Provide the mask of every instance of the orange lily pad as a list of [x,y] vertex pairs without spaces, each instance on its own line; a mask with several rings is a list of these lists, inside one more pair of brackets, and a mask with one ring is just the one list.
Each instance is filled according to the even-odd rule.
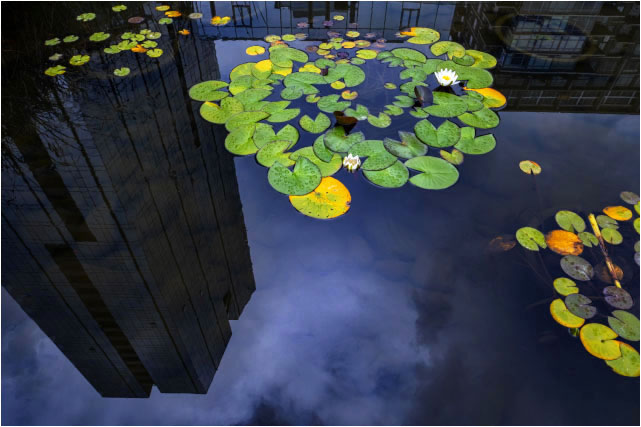
[[574,233],[563,230],[553,230],[547,234],[545,238],[548,246],[551,250],[561,255],[580,255],[583,251],[584,246],[580,238]]

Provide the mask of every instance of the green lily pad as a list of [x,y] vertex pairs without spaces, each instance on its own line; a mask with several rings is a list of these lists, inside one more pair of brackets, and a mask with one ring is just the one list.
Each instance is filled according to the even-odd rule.
[[147,40],[142,43],[142,47],[143,47],[147,49],[152,49],[157,47],[158,43],[152,40]]
[[158,22],[159,24],[164,25],[172,24],[173,23],[173,19],[172,18],[164,17],[162,18],[160,18]]
[[57,45],[61,42],[60,39],[56,37],[57,38],[50,39],[45,41],[45,45],[48,46],[52,46]]
[[614,372],[620,375],[628,377],[639,377],[640,371],[640,356],[636,349],[628,344],[621,342],[620,347],[621,357],[613,360],[606,360],[606,364],[612,368]]
[[293,172],[288,169],[284,166],[277,162],[270,167],[268,174],[268,180],[272,187],[279,192],[289,195],[304,195],[310,193],[320,184],[322,177],[319,168],[304,156],[300,156],[295,165]]
[[464,52],[468,55],[474,58],[474,63],[470,66],[474,67],[487,69],[495,67],[497,63],[497,61],[495,57],[487,53],[475,50],[468,49]]
[[336,67],[336,63],[328,59],[324,58],[318,58],[314,63],[314,65],[321,69],[328,68],[332,68]]
[[121,49],[116,45],[112,45],[108,47],[103,49],[104,52],[108,54],[115,54],[121,52]]
[[281,98],[287,100],[294,100],[299,98],[303,96],[303,89],[297,86],[290,86],[292,87],[287,87],[282,90],[280,94]]
[[92,20],[95,19],[96,15],[95,13],[84,13],[82,14],[77,16],[75,20],[80,21],[87,22]]
[[401,91],[405,93],[409,96],[413,98],[416,98],[415,91],[416,87],[420,86],[423,87],[427,87],[428,85],[423,82],[415,81],[412,81],[401,84],[399,88]]
[[573,212],[565,210],[560,210],[555,216],[555,218],[560,227],[565,230],[571,232],[584,232],[586,225],[584,221],[580,216]]
[[246,110],[249,106],[258,102],[269,96],[272,92],[270,90],[259,88],[251,88],[235,95],[234,98],[235,98],[242,103]]
[[217,90],[228,86],[228,83],[221,81],[212,80],[199,83],[193,86],[189,90],[189,94],[190,98],[196,101],[216,101],[224,98],[229,95],[227,92],[224,92]]
[[375,116],[371,114],[368,115],[367,119],[369,123],[373,126],[380,128],[383,128],[388,127],[391,123],[391,119],[388,114],[383,113],[379,113],[379,115]]
[[403,110],[402,108],[395,105],[387,105],[383,107],[385,108],[384,113],[391,116],[399,116],[403,114]]
[[595,235],[589,232],[581,232],[577,234],[579,238],[585,246],[589,247],[598,246],[599,242]]
[[465,113],[457,117],[466,125],[482,129],[489,129],[498,126],[499,122],[499,118],[497,114],[493,111],[487,108],[484,108],[478,111]]
[[120,67],[122,68],[115,69],[113,72],[113,74],[117,76],[122,77],[126,76],[130,74],[130,69],[127,67]]
[[349,107],[351,103],[348,101],[339,101],[340,95],[334,94],[321,97],[317,104],[318,108],[323,112],[332,113],[336,111],[342,111]]
[[408,159],[419,156],[424,156],[427,152],[427,146],[420,141],[413,133],[401,131],[399,134],[401,142],[393,140],[389,138],[384,138],[384,146],[389,152],[397,157]]
[[313,133],[322,133],[332,124],[328,116],[322,113],[318,113],[315,119],[313,119],[307,115],[305,115],[298,121],[301,127],[308,132]]
[[93,33],[89,38],[90,41],[97,42],[103,41],[109,38],[111,34],[102,32],[95,32],[97,33]]
[[324,136],[324,142],[326,147],[330,150],[336,153],[344,153],[348,152],[351,146],[363,140],[365,135],[361,132],[346,135],[344,127],[340,126],[336,126],[329,131]]
[[403,163],[397,160],[390,166],[384,169],[372,171],[368,170],[363,171],[364,176],[372,183],[385,188],[398,188],[403,186],[409,180],[409,172]]
[[618,244],[622,243],[623,239],[622,235],[615,229],[611,228],[604,228],[601,232],[603,239],[607,242],[614,245],[618,245]]
[[350,63],[356,65],[361,65],[365,63],[366,62],[364,59],[357,57],[350,59]]
[[596,218],[598,225],[603,229],[608,228],[617,229],[619,228],[618,223],[617,221],[605,215],[598,215]]
[[424,64],[427,60],[425,55],[417,50],[409,48],[397,48],[390,51],[394,56],[403,60],[409,60],[418,62]]
[[366,60],[373,59],[377,57],[378,52],[374,50],[370,49],[361,49],[357,51],[356,52],[356,56],[359,58]]
[[304,63],[308,62],[308,55],[304,51],[289,47],[271,47],[269,50],[270,55],[270,59],[272,63],[280,67],[290,68],[293,67],[293,61]]
[[291,103],[290,101],[278,101],[272,102],[262,101],[258,102],[266,102],[263,106],[259,108],[261,112],[262,111],[272,114],[285,110]]
[[480,100],[476,98],[469,95],[465,95],[467,96],[461,96],[460,98],[466,102],[467,106],[467,111],[472,112],[480,111],[480,110],[484,108],[484,103]]
[[315,94],[309,94],[311,95],[307,95],[305,99],[307,103],[315,103],[319,101],[320,100],[320,96],[318,96]]
[[300,110],[298,107],[293,109],[287,109],[279,111],[273,113],[267,117],[266,121],[273,123],[279,123],[286,122],[292,120],[300,114]]
[[63,38],[63,40],[64,43],[71,43],[76,41],[80,38],[77,36],[73,35],[69,35]]
[[289,124],[284,126],[278,133],[274,133],[273,126],[265,123],[256,123],[256,129],[253,135],[254,144],[260,149],[267,144],[274,141],[281,141],[286,140],[291,142],[288,148],[290,148],[299,140],[299,134],[297,129]]
[[421,69],[423,68],[416,67],[412,68],[406,69],[401,72],[399,76],[402,79],[411,79],[417,81],[423,81],[427,78],[427,74]]
[[331,151],[325,146],[324,139],[325,135],[321,135],[317,137],[312,146],[315,154],[318,158],[325,162],[330,162],[333,157],[335,153]]
[[606,360],[613,360],[621,357],[621,352],[619,346],[619,342],[614,340],[618,335],[611,329],[604,325],[597,323],[590,323],[583,326],[580,331],[580,339],[587,351],[595,357]]
[[412,37],[407,40],[409,43],[416,44],[429,44],[439,40],[440,36],[439,32],[429,28],[421,28],[415,27],[413,32],[417,35]]
[[453,149],[452,152],[448,152],[445,150],[440,150],[439,155],[445,160],[450,163],[454,165],[458,165],[462,164],[464,160],[464,156],[462,152],[456,149]]
[[360,121],[365,120],[366,120],[369,115],[369,111],[368,110],[365,106],[358,104],[357,103],[356,109],[348,108],[344,111],[345,115],[349,117],[352,117]]
[[624,191],[620,193],[620,198],[627,203],[630,204],[635,205],[633,204],[639,203],[640,199],[639,197],[640,196],[635,193],[627,191]]
[[395,96],[395,101],[392,103],[397,106],[405,108],[412,107],[414,104],[414,99],[408,96],[402,95],[398,95],[400,96]]
[[423,172],[414,176],[409,179],[412,184],[422,188],[436,190],[448,188],[456,183],[459,177],[459,171],[451,164],[442,159],[428,156],[422,156],[410,159],[405,162],[405,166],[411,169]]
[[290,155],[290,160],[297,161],[300,156],[304,156],[318,167],[323,177],[331,176],[340,170],[342,166],[342,157],[338,154],[333,154],[333,152],[329,162],[321,160],[315,153],[313,147],[310,146],[301,148]]
[[488,134],[477,137],[475,137],[475,129],[471,127],[463,127],[461,130],[461,136],[459,141],[455,144],[455,148],[466,154],[475,155],[480,155],[485,154],[493,150],[496,145],[496,140],[492,134]]
[[162,34],[159,32],[150,32],[146,34],[147,39],[154,39],[152,40],[158,39],[160,38]]
[[415,108],[415,109],[410,111],[410,115],[413,115],[411,116],[421,119],[426,118],[430,115],[421,108]]
[[453,62],[459,65],[467,66],[471,66],[475,62],[475,58],[467,54],[463,55],[465,56],[459,57],[455,57],[453,58]]
[[460,128],[456,125],[448,120],[441,124],[438,129],[435,129],[431,122],[427,120],[422,120],[417,123],[414,128],[416,136],[427,145],[439,148],[443,148],[453,146],[460,140]]
[[564,302],[560,298],[554,300],[550,305],[550,313],[555,321],[563,326],[570,328],[577,328],[582,326],[585,322],[585,320],[571,313],[566,307]]
[[222,100],[220,106],[209,102],[203,103],[200,109],[201,116],[207,121],[218,124],[223,124],[231,117],[244,111],[242,103],[233,97],[227,97]]
[[616,310],[611,313],[615,316],[613,317],[608,317],[608,322],[611,328],[621,337],[630,341],[640,341],[640,321],[634,314],[621,310]]
[[620,309],[626,310],[632,308],[634,304],[634,302],[630,294],[625,290],[616,286],[608,286],[603,289],[603,293],[605,297],[606,302],[613,307]]
[[295,162],[290,156],[293,153],[284,153],[289,147],[291,141],[275,141],[267,144],[258,150],[256,157],[258,163],[266,167],[270,167],[277,161],[282,165],[286,167],[292,166]]
[[592,266],[589,262],[582,258],[578,256],[572,255],[567,255],[561,259],[560,263],[561,267],[566,274],[572,278],[576,280],[583,281],[588,281],[594,277],[594,270]]
[[73,55],[75,56],[71,57],[69,62],[71,65],[78,66],[84,65],[85,63],[89,62],[91,56],[87,55]]
[[395,89],[397,88],[396,84],[389,82],[384,84],[384,88],[389,89]]
[[465,113],[468,109],[467,104],[464,100],[457,96],[446,92],[433,92],[434,105],[424,108],[425,111],[431,115],[438,117],[447,118],[455,117]]
[[578,294],[579,290],[575,282],[570,279],[563,277],[561,277],[554,280],[553,285],[556,291],[560,294],[566,296],[573,294]]
[[387,151],[382,141],[378,140],[365,140],[355,144],[350,147],[349,152],[351,154],[360,157],[368,157],[363,163],[361,167],[364,170],[382,170],[392,165],[396,161],[396,157]]
[[269,113],[258,111],[251,111],[249,112],[241,112],[236,114],[232,116],[226,121],[225,126],[228,131],[232,131],[236,128],[250,125],[269,117]]
[[123,5],[115,5],[117,6],[113,6],[112,9],[115,12],[119,12],[127,10],[127,6]]
[[67,68],[61,65],[56,65],[58,66],[51,67],[47,69],[44,73],[49,76],[53,77],[59,75],[64,74]]
[[121,50],[129,50],[136,47],[136,43],[135,41],[131,41],[123,40],[116,45],[117,48]]
[[158,48],[156,49],[152,49],[147,51],[146,53],[149,57],[154,58],[160,57],[163,53],[163,50]]
[[358,85],[365,80],[365,73],[360,67],[350,64],[339,64],[334,68],[329,69],[327,76],[325,78],[326,83],[332,83],[341,79],[342,79],[347,87],[353,87]]
[[447,53],[449,58],[456,57],[463,57],[466,51],[464,47],[458,43],[451,41],[440,41],[433,44],[430,48],[431,52],[436,56],[439,56]]
[[640,233],[640,219],[638,216],[633,222],[633,226],[638,234]]
[[254,133],[256,125],[252,123],[250,125],[238,127],[228,134],[225,140],[225,147],[230,153],[238,155],[247,155],[256,153],[258,149],[254,143],[252,137]]
[[62,54],[58,53],[51,55],[48,59],[52,61],[56,61],[60,60],[63,56]]
[[566,297],[564,302],[569,311],[576,316],[585,319],[589,319],[595,316],[597,312],[596,308],[590,305],[592,301],[587,297],[578,293],[574,293],[567,296]]
[[516,238],[520,245],[525,248],[532,251],[539,251],[539,248],[547,249],[547,245],[545,241],[545,236],[538,230],[534,228],[530,227],[523,227],[516,231]]

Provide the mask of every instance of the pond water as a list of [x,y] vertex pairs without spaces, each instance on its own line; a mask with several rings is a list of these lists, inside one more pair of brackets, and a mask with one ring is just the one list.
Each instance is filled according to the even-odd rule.
[[[127,10],[112,12],[112,4],[86,2],[31,6],[3,3],[2,106],[2,424],[446,424],[639,425],[639,380],[618,375],[551,318],[548,304],[556,297],[537,257],[519,246],[498,253],[488,250],[489,241],[528,225],[550,231],[558,210],[600,214],[604,206],[619,205],[621,191],[639,192],[639,3],[593,2],[445,3],[419,2],[167,2],[183,15],[160,25],[159,3],[126,3]],[[396,32],[407,27],[434,28],[442,38],[497,57],[493,87],[508,98],[497,127],[476,134],[494,134],[497,148],[482,156],[465,156],[456,184],[444,190],[425,190],[409,183],[390,190],[370,184],[361,171],[352,174],[343,168],[334,175],[352,194],[348,213],[328,221],[303,216],[268,181],[268,171],[252,156],[233,156],[224,150],[225,129],[200,117],[201,103],[189,99],[189,87],[206,80],[225,80],[238,64],[265,59],[269,53],[249,57],[244,50],[255,45],[270,48],[264,36],[304,33],[307,38],[287,43],[300,50],[328,41],[328,31],[370,33],[385,40],[377,50],[411,47],[431,57],[429,45],[410,44]],[[382,88],[386,81],[401,85],[400,67],[387,67],[375,58],[360,65],[367,75],[351,105],[363,104],[377,115],[402,92]],[[639,269],[632,256],[639,235],[622,223],[623,244],[609,247],[615,263],[624,269],[622,284],[635,301],[630,311],[639,317]],[[163,52],[157,59],[137,52],[104,53],[125,31],[161,32],[155,41]],[[360,120],[352,132],[362,131],[367,139],[397,138],[397,131],[411,131],[420,119],[405,113],[383,129]],[[301,131],[297,148],[312,145],[318,135],[303,131],[297,121],[305,114],[315,118],[319,108],[301,97],[290,104],[302,112],[290,123]],[[148,400],[100,396],[121,385],[140,397],[154,383]],[[562,276],[558,255],[546,250],[541,258],[553,278]],[[185,383],[162,345],[168,339],[192,382]],[[44,74],[56,52],[67,72],[54,78]],[[519,170],[520,160],[540,163],[543,172],[534,178]],[[74,34],[80,40],[46,47],[43,41]],[[77,53],[91,56],[84,66],[68,65],[68,59]],[[109,40],[91,43],[88,36],[100,30],[112,34]],[[226,25],[211,25],[213,16],[232,18]],[[129,67],[129,76],[113,76],[114,68]],[[89,11],[97,17],[84,23],[75,18]],[[342,92],[324,85],[319,95]],[[126,21],[135,15],[145,19],[137,25]],[[278,101],[281,85],[267,99]]]

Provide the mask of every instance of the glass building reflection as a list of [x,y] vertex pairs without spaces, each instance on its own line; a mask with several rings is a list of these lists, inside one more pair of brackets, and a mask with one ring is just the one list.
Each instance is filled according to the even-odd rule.
[[[229,320],[239,318],[255,287],[233,159],[223,147],[225,130],[203,121],[186,92],[196,82],[221,78],[215,40],[238,39],[262,40],[266,35],[305,32],[310,40],[326,40],[328,29],[322,24],[337,12],[347,16],[330,29],[343,32],[354,22],[361,34],[371,32],[393,44],[403,42],[395,34],[404,27],[421,26],[438,29],[442,39],[456,40],[467,47],[492,53],[498,60],[494,86],[508,97],[507,111],[547,111],[639,114],[639,3],[616,5],[604,2],[507,2],[471,3],[439,2],[214,2],[186,3],[178,9],[203,13],[203,19],[186,22],[194,37],[181,37],[173,25],[165,26],[149,21],[142,26],[163,33],[160,43],[166,54],[157,61],[143,56],[107,55],[96,48],[80,76],[70,74],[55,80],[42,75],[41,53],[20,56],[3,53],[2,182],[2,285],[103,397],[147,397],[154,383],[162,393],[206,393],[231,335]],[[126,27],[125,21],[105,4],[95,6],[95,13],[109,18],[108,28]],[[228,27],[213,27],[207,23],[215,15],[233,17]],[[68,5],[58,11],[61,22],[84,11]],[[149,16],[153,5],[131,4],[132,14]],[[113,76],[112,69],[124,66],[133,72],[125,80]],[[27,18],[16,12],[10,17],[17,29]],[[28,50],[16,40],[10,41],[17,52]],[[297,28],[297,22],[308,20],[310,28]]]

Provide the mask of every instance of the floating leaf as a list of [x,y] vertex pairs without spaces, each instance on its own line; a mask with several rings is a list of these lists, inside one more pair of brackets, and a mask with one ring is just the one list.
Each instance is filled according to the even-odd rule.
[[273,47],[269,49],[270,55],[270,59],[272,63],[280,67],[284,67],[291,68],[293,65],[293,61],[304,63],[308,62],[308,55],[304,51],[288,47]]
[[611,313],[615,316],[613,317],[608,317],[608,322],[611,328],[621,337],[630,341],[640,341],[640,323],[638,318],[633,314],[626,311],[616,310]]
[[361,120],[366,120],[369,115],[369,111],[368,110],[365,106],[358,104],[357,103],[356,109],[348,108],[345,111],[345,115],[349,117],[352,117],[360,121]]
[[366,60],[375,59],[379,53],[375,50],[371,49],[361,49],[357,51],[356,52],[356,57]]
[[589,247],[598,246],[599,242],[595,235],[589,232],[579,232],[578,235],[584,245],[585,246]]
[[92,20],[95,19],[96,15],[95,13],[84,13],[82,14],[77,16],[75,20],[80,21],[87,22]]
[[355,38],[359,37],[360,35],[360,33],[356,31],[347,31],[345,34],[346,37]]
[[[136,16],[135,16],[128,19],[128,23],[134,24],[138,24],[142,23],[145,19],[144,17]],[[161,20],[167,20],[172,21],[170,18],[161,18]],[[167,22],[170,23],[172,22]]]
[[282,90],[280,95],[282,99],[289,100],[294,100],[299,98],[304,95],[303,94],[303,90],[299,87],[295,86],[290,86],[292,87],[287,87]]
[[603,239],[607,242],[614,245],[618,245],[618,244],[622,243],[623,239],[622,235],[615,229],[611,228],[604,228],[601,232]]
[[489,242],[488,247],[488,252],[501,252],[508,251],[514,248],[516,244],[516,240],[514,240],[514,235],[501,235],[494,238]]
[[119,12],[127,10],[127,6],[123,5],[115,5],[117,6],[113,6],[112,9],[115,12]]
[[228,83],[221,81],[214,80],[210,80],[196,84],[189,89],[189,94],[190,98],[196,101],[216,101],[226,97],[229,93],[225,92],[217,90],[228,86]]
[[453,57],[461,57],[465,55],[465,48],[458,43],[451,41],[439,41],[430,47],[431,52],[436,56],[442,55],[446,53],[450,59]]
[[225,140],[225,148],[233,154],[240,155],[247,155],[256,153],[258,149],[254,143],[252,137],[256,128],[255,124],[250,124],[252,125],[238,127],[228,134]]
[[345,186],[339,181],[331,177],[324,177],[314,191],[306,195],[300,196],[290,196],[289,199],[292,205],[300,212],[309,217],[321,219],[328,219],[337,217],[343,215],[349,210],[351,201],[351,195]]
[[318,113],[315,119],[313,119],[307,115],[305,115],[300,119],[299,123],[302,128],[308,132],[313,133],[322,133],[332,124],[328,116],[322,113]]
[[[186,29],[181,29],[183,30],[179,30],[178,33],[184,36],[186,36],[190,34],[190,31]],[[149,42],[144,42],[147,43]]]
[[272,123],[279,123],[286,122],[292,120],[299,115],[301,109],[295,108],[293,109],[287,109],[275,112],[270,115],[266,120]]
[[430,28],[412,27],[409,31],[401,32],[402,35],[412,35],[414,36],[408,39],[408,43],[417,44],[429,44],[435,42],[440,38],[440,34],[436,31]]
[[55,54],[50,56],[48,59],[52,61],[57,61],[61,59],[63,55],[59,53],[57,53]]
[[161,49],[150,49],[152,50],[148,50],[146,53],[149,57],[154,58],[160,57],[163,53],[163,50]]
[[336,126],[324,135],[324,142],[327,148],[336,153],[347,153],[351,146],[363,140],[365,135],[361,132],[346,135],[345,130],[342,126]]
[[465,113],[457,117],[464,123],[464,124],[482,129],[489,129],[498,126],[499,122],[499,118],[497,114],[493,111],[487,108],[478,111]]
[[589,262],[582,258],[578,256],[571,255],[567,255],[561,259],[560,263],[561,267],[566,274],[576,280],[583,281],[587,281],[593,278],[594,274],[594,270],[592,266]]
[[411,169],[423,172],[410,178],[411,183],[421,188],[436,190],[448,188],[456,183],[459,177],[458,170],[451,164],[439,158],[427,156],[423,156],[410,159],[405,162],[405,166]]
[[97,42],[103,41],[109,38],[111,34],[102,32],[95,32],[97,33],[93,33],[89,38],[90,41]]
[[555,218],[560,227],[565,230],[571,232],[583,232],[586,226],[584,220],[580,216],[573,212],[565,210],[562,210],[556,213]]
[[391,123],[391,119],[388,114],[383,113],[379,113],[379,115],[377,116],[370,114],[367,118],[368,122],[373,126],[380,128],[384,128],[389,126]]
[[389,152],[397,157],[408,159],[419,156],[424,156],[427,152],[427,146],[420,141],[413,133],[400,131],[399,134],[401,141],[396,141],[389,138],[384,138],[384,146]]
[[409,60],[414,61],[420,63],[426,63],[427,59],[425,55],[419,51],[414,49],[406,48],[397,48],[390,51],[394,56],[403,60]]
[[633,221],[633,225],[637,233],[640,233],[640,218],[638,217]]
[[595,307],[589,305],[592,301],[587,297],[578,293],[568,295],[565,299],[565,304],[569,311],[573,314],[581,318],[585,319],[589,319],[595,316],[597,311]]
[[519,163],[519,167],[524,173],[529,174],[537,175],[541,173],[541,168],[539,164],[533,161],[528,160],[524,160]]
[[489,108],[499,108],[505,105],[507,101],[504,95],[498,91],[492,88],[488,88],[472,89],[465,87],[464,89],[468,91],[473,91],[482,95],[483,95],[482,101],[485,106]]
[[596,218],[598,225],[602,228],[607,228],[618,229],[619,227],[617,221],[607,216],[603,215],[598,215]]
[[622,200],[629,204],[635,205],[633,204],[639,203],[640,199],[639,197],[640,196],[635,193],[627,191],[625,191],[620,193],[620,196]]
[[159,19],[158,23],[162,25],[168,25],[173,23],[173,19],[168,17],[164,17]]
[[127,67],[120,67],[122,68],[115,69],[113,73],[113,74],[117,76],[122,77],[126,76],[130,74],[130,69]]
[[621,353],[621,357],[613,360],[606,360],[606,364],[612,368],[614,372],[620,375],[630,377],[639,377],[640,371],[640,356],[636,349],[626,343],[620,342],[619,344]]
[[69,62],[71,65],[78,66],[84,65],[86,63],[90,60],[90,56],[88,55],[73,55],[75,56],[71,57]]
[[221,17],[219,16],[213,16],[210,22],[213,25],[217,26],[221,26],[225,25],[231,21],[231,18],[228,16]]
[[403,186],[409,179],[409,172],[403,163],[397,160],[390,166],[384,169],[372,171],[368,170],[363,171],[364,176],[372,183],[385,188],[398,188]]
[[157,42],[151,40],[147,40],[142,43],[142,47],[148,49],[152,49],[157,47]]
[[550,305],[550,311],[551,315],[555,321],[563,326],[570,328],[579,328],[584,324],[585,320],[571,313],[567,308],[563,300],[559,299],[555,299]]
[[247,54],[253,56],[260,55],[265,53],[265,48],[261,46],[255,45],[247,48],[246,51]]
[[497,61],[495,57],[485,52],[474,50],[467,49],[465,51],[466,55],[468,55],[474,58],[474,63],[470,66],[487,69],[495,67],[497,63]]
[[163,11],[161,12],[168,11],[170,8],[170,6],[166,5],[159,5],[161,6],[156,6],[156,10],[159,11]]
[[200,109],[201,116],[207,121],[218,124],[224,124],[230,117],[243,111],[243,104],[235,98],[229,97],[222,100],[220,106],[217,105],[210,102],[203,103]]
[[388,82],[384,84],[384,88],[389,89],[395,89],[397,88],[396,84]]
[[168,11],[164,13],[166,14],[165,15],[171,18],[174,18],[179,17],[182,15],[181,12],[177,11]]
[[277,162],[269,168],[268,177],[269,182],[274,189],[284,194],[291,195],[305,195],[317,188],[321,181],[321,173],[317,166],[313,164],[310,160],[301,155],[297,161],[292,172],[284,166]]
[[341,93],[341,97],[344,99],[349,100],[353,100],[357,98],[358,97],[358,93],[355,91],[346,90]]
[[475,137],[475,130],[471,127],[463,127],[461,130],[461,136],[459,140],[455,145],[455,148],[466,154],[475,155],[480,155],[485,154],[493,150],[496,145],[496,140],[492,134],[488,134],[477,137]]
[[546,235],[546,243],[551,250],[561,255],[580,255],[583,251],[583,244],[577,235],[571,232],[563,230],[553,230]]
[[226,121],[225,126],[228,131],[231,131],[236,128],[251,125],[270,116],[269,113],[264,112],[260,111],[252,111],[248,112],[242,112],[238,113],[231,117]]
[[112,45],[102,50],[106,53],[111,54],[115,54],[121,52],[121,49],[116,45]]
[[608,286],[603,289],[603,294],[605,295],[605,299],[607,303],[616,308],[626,310],[632,308],[634,303],[632,298],[630,294],[625,290],[616,286]]
[[606,360],[613,360],[621,357],[621,352],[619,346],[619,342],[614,340],[618,335],[611,329],[604,325],[597,323],[590,323],[583,326],[580,331],[580,339],[587,351],[595,357]]
[[332,113],[336,111],[342,111],[349,107],[350,103],[349,101],[339,101],[340,96],[336,94],[321,97],[317,104],[318,108],[323,112]]
[[56,65],[58,66],[48,68],[44,73],[49,76],[55,76],[60,75],[65,73],[66,69],[67,68],[61,65]]
[[138,53],[143,53],[148,51],[149,50],[145,48],[141,45],[139,43],[138,45],[131,49],[131,51]]
[[77,36],[73,35],[69,35],[63,38],[63,40],[64,43],[69,43],[77,41],[80,38]]
[[617,221],[626,221],[632,218],[632,211],[629,209],[622,206],[610,206],[603,209],[603,212],[609,217]]
[[45,41],[45,45],[48,46],[53,46],[58,44],[61,42],[59,38],[55,37],[57,38],[50,39]]
[[435,105],[432,105],[423,109],[429,114],[437,117],[448,118],[459,116],[467,111],[467,103],[461,98],[452,94],[444,92],[433,92],[433,101]]
[[273,131],[273,126],[265,123],[256,123],[256,129],[253,135],[254,144],[260,149],[265,145],[271,142],[285,140],[290,141],[289,149],[299,140],[299,134],[296,128],[288,124],[276,133]]
[[198,19],[202,18],[203,14],[198,12],[193,12],[188,15],[188,18],[193,19]]
[[431,122],[427,120],[421,120],[414,126],[415,133],[418,138],[426,144],[434,147],[441,148],[449,147],[457,144],[460,138],[460,128],[456,125],[448,120],[441,124],[438,129],[435,129]]
[[333,154],[328,162],[321,160],[315,153],[313,147],[309,146],[300,149],[290,155],[290,160],[297,161],[300,156],[304,156],[318,167],[323,177],[331,176],[341,169],[342,165],[342,157],[338,154]]
[[523,227],[516,231],[516,238],[520,245],[525,248],[529,250],[535,251],[539,251],[539,247],[544,249],[548,247],[547,246],[544,235],[538,230],[534,228],[530,227]]
[[334,81],[336,82],[333,82],[329,85],[334,89],[335,89],[339,90],[345,88],[345,83],[341,81]]
[[282,166],[288,167],[294,165],[295,161],[289,157],[291,153],[284,153],[289,147],[291,141],[276,141],[268,143],[259,149],[256,156],[258,163],[266,167],[271,167],[275,162],[279,162]]
[[563,296],[567,296],[571,294],[578,294],[579,290],[575,282],[570,279],[563,277],[561,277],[554,280],[553,285],[556,291]]
[[454,165],[458,165],[462,164],[464,160],[464,156],[462,152],[456,149],[453,149],[452,152],[448,152],[445,150],[440,150],[439,155],[445,160],[450,163]]

